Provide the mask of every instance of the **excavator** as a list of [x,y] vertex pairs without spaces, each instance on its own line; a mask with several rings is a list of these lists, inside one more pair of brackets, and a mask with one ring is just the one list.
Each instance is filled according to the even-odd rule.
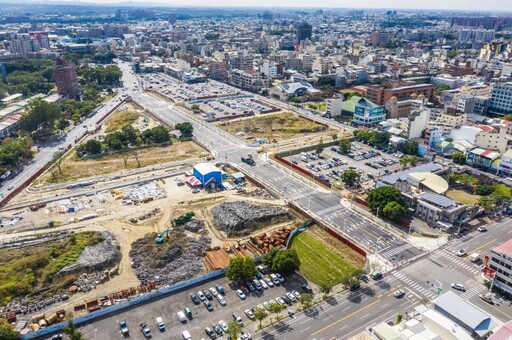
[[160,244],[164,243],[167,238],[168,238],[168,234],[169,230],[170,229],[166,228],[155,238],[155,242],[156,244]]

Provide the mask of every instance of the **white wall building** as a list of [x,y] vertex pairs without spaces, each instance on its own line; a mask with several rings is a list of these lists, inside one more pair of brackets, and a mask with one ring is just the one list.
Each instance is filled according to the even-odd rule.
[[422,131],[426,128],[427,124],[430,119],[430,110],[419,110],[412,112],[408,119],[407,132],[407,138],[410,139],[420,138],[422,134]]
[[503,290],[512,295],[512,239],[494,248],[491,251],[490,259],[488,264],[490,268],[496,271],[494,276],[493,283],[495,287]]

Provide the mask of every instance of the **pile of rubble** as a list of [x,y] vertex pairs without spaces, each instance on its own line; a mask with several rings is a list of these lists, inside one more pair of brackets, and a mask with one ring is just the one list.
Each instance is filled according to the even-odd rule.
[[182,228],[187,231],[195,233],[200,233],[204,232],[204,228],[205,222],[201,220],[196,220],[194,219],[178,227],[174,227],[175,229],[178,228]]
[[153,217],[161,212],[161,209],[159,208],[155,208],[150,211],[141,215],[130,219],[130,222],[134,224],[136,224],[140,221],[143,221],[149,219]]
[[156,234],[152,233],[132,243],[132,249],[129,254],[132,259],[132,266],[135,270],[137,278],[143,283],[150,282],[155,282],[161,285],[169,285],[192,278],[205,273],[202,259],[211,242],[211,238],[202,236],[198,239],[188,237],[181,231],[173,230],[172,235],[163,244],[157,245],[154,242]]
[[75,289],[83,292],[87,292],[93,289],[98,285],[103,283],[109,280],[115,275],[117,275],[119,271],[119,267],[115,265],[115,267],[109,270],[105,270],[100,272],[90,273],[91,274],[85,273],[81,274],[74,282],[70,289],[74,291]]
[[63,276],[85,272],[88,273],[92,273],[105,270],[115,266],[121,261],[121,254],[115,239],[112,234],[105,231],[101,231],[100,235],[103,241],[93,246],[86,246],[75,263],[66,266],[59,271],[56,275]]
[[43,310],[52,305],[69,299],[69,296],[66,294],[57,294],[53,296],[48,298],[40,298],[36,300],[29,295],[21,298],[15,298],[10,302],[8,303],[6,307],[0,308],[0,314],[2,314],[11,311],[17,314],[27,314],[36,312],[40,310]]
[[262,227],[283,222],[291,219],[292,217],[286,209],[276,207],[260,206],[241,201],[237,202],[226,202],[213,207],[211,211],[216,225],[219,229],[225,232],[230,237],[245,236],[251,233],[255,230]]

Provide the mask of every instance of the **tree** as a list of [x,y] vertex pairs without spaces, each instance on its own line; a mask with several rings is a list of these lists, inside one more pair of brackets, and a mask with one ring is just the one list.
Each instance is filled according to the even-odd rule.
[[351,148],[351,141],[347,139],[343,138],[345,139],[340,139],[339,144],[339,148],[340,152],[345,153],[345,154],[349,152]]
[[403,206],[396,202],[388,202],[384,207],[382,212],[384,216],[394,221],[399,221],[404,217],[406,213],[406,209]]
[[55,165],[58,169],[60,174],[62,175],[62,170],[61,165],[63,158],[64,152],[58,152],[53,155],[53,160]]
[[233,320],[228,323],[228,332],[231,336],[232,339],[238,339],[238,336],[241,334],[242,330],[242,325],[241,325],[237,322],[234,320]]
[[359,183],[360,176],[361,176],[358,172],[353,169],[348,169],[342,173],[340,177],[345,184],[349,186],[354,186]]
[[406,141],[402,146],[402,150],[404,154],[416,156],[418,151],[418,142],[412,141]]
[[482,196],[486,196],[491,195],[494,191],[494,187],[493,185],[483,184],[482,185],[478,185],[476,188],[475,193]]
[[181,135],[185,137],[191,137],[193,133],[193,127],[191,123],[187,122],[182,122],[184,123],[179,123],[175,125],[175,128],[180,131]]
[[378,261],[371,261],[369,264],[370,273],[368,274],[372,275],[377,271],[379,271],[382,267],[380,262]]
[[324,148],[323,140],[321,137],[319,143],[316,147],[315,151],[318,156],[320,156],[320,155],[323,151],[325,147]]
[[279,314],[285,307],[279,303],[275,302],[271,302],[268,307],[269,311],[276,314],[276,320],[279,320]]
[[248,256],[246,257],[238,257],[230,259],[230,263],[227,269],[226,273],[226,277],[231,280],[236,281],[245,281],[250,278],[257,275],[257,271],[254,259]]
[[197,104],[192,104],[191,106],[191,110],[194,111],[198,111],[200,110],[200,106]]
[[305,309],[309,308],[310,307],[313,300],[313,294],[309,293],[303,293],[299,298],[299,300]]
[[338,134],[335,132],[331,133],[330,135],[333,141],[336,141],[338,138]]
[[455,164],[464,165],[466,164],[466,156],[461,152],[455,152],[453,155],[452,159]]
[[441,84],[437,86],[436,85],[435,92],[437,95],[441,94],[441,92],[448,90],[450,90],[450,87],[448,85],[444,84]]
[[2,318],[0,318],[0,339],[5,340],[17,340],[19,339],[18,334],[7,321],[6,319]]
[[495,204],[495,200],[493,198],[485,196],[483,196],[478,199],[478,205],[480,206],[486,210],[491,210],[493,209]]
[[259,326],[261,329],[261,324],[263,319],[265,319],[268,315],[268,314],[265,310],[261,308],[257,308],[254,313],[254,315],[255,319],[259,321]]
[[285,275],[290,274],[294,272],[299,269],[301,263],[297,253],[293,248],[288,250],[282,250],[278,251],[273,260],[272,265],[272,269],[273,271],[281,273]]
[[139,153],[137,151],[133,151],[132,154],[134,157],[137,163],[137,167],[140,168],[141,166],[141,164],[139,158]]
[[82,335],[81,333],[75,326],[72,319],[70,320],[68,320],[68,324],[63,328],[63,332],[71,339],[69,340],[85,340]]
[[81,151],[83,151],[93,155],[101,153],[102,146],[101,142],[95,139],[90,139],[82,145],[79,149]]
[[20,129],[31,133],[38,131],[42,134],[50,133],[55,126],[55,121],[62,118],[60,106],[54,103],[50,103],[40,99],[36,99],[29,102],[28,106],[27,115],[22,116],[19,121],[19,125]]
[[383,186],[378,188],[377,188],[370,191],[367,197],[367,201],[370,207],[374,212],[378,211],[382,212],[384,208],[387,204],[391,202],[395,202],[405,208],[406,204],[399,190],[391,186]]
[[0,147],[0,166],[14,166],[18,165],[22,161],[27,160],[32,158],[32,154],[31,149],[33,145],[33,140],[29,137],[23,137],[14,139],[10,138],[6,138],[1,142]]
[[263,264],[269,267],[270,268],[272,268],[273,262],[275,257],[279,251],[279,249],[277,248],[272,248],[272,249],[263,255],[262,260]]
[[61,131],[64,131],[66,127],[68,127],[70,124],[68,120],[64,118],[60,118],[60,119],[56,121],[55,128],[56,128]]
[[326,299],[329,295],[330,291],[331,292],[333,285],[329,283],[322,283],[320,286],[320,290],[323,294],[323,298]]

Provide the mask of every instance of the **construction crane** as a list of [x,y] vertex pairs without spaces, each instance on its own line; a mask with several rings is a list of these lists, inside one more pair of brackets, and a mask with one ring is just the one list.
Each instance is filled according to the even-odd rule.
[[168,238],[168,234],[169,230],[170,229],[166,228],[155,238],[155,242],[156,244],[160,244],[164,243],[167,238]]

